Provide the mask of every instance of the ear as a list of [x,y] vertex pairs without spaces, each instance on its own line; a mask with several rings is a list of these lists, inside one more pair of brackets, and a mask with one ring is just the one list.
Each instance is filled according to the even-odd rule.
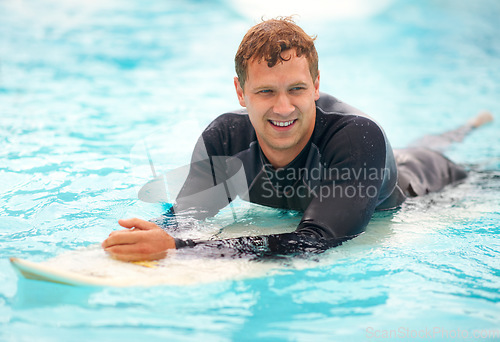
[[318,75],[315,81],[314,82],[314,98],[316,102],[319,99],[320,95],[319,91],[320,79],[320,75],[318,70]]
[[234,83],[238,99],[239,102],[242,107],[246,107],[246,105],[244,97],[244,92],[240,84],[238,77],[234,77]]

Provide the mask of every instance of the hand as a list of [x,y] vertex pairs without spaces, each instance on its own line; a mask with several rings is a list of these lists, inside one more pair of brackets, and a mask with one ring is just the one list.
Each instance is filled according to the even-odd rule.
[[113,258],[124,261],[134,261],[155,260],[163,258],[166,256],[168,249],[175,249],[175,242],[173,238],[158,226],[154,223],[136,218],[124,219],[117,221],[121,226],[129,229],[112,232],[106,240],[102,244],[103,249],[110,254]]

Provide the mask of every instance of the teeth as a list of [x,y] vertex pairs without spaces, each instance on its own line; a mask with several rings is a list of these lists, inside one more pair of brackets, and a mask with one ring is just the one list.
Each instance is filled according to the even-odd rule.
[[284,122],[282,121],[277,121],[271,120],[271,121],[273,125],[282,127],[286,127],[290,125],[295,121],[293,120]]

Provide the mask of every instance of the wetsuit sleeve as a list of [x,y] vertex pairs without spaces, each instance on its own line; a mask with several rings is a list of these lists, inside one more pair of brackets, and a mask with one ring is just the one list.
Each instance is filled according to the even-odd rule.
[[244,167],[242,162],[236,155],[243,150],[247,149],[254,138],[252,127],[247,115],[232,113],[226,113],[215,119],[204,131],[198,140],[193,152],[188,174],[177,196],[173,209],[176,215],[189,216],[201,219],[213,216],[238,196],[246,200],[248,190],[247,180],[245,176]]
[[372,121],[364,117],[358,117],[349,121],[344,128],[328,141],[328,146],[324,149],[326,165],[324,172],[325,177],[318,189],[317,196],[313,199],[305,212],[299,225],[297,231],[309,235],[327,239],[349,239],[363,232],[375,210],[384,177],[390,170],[386,168],[386,141],[380,128]]
[[302,219],[296,231],[290,233],[251,237],[244,237],[211,241],[192,241],[176,240],[176,248],[198,247],[213,254],[237,254],[268,255],[323,251],[358,235],[365,229],[375,209],[385,170],[386,145],[382,130],[372,121],[363,117],[350,117],[337,132],[332,132],[331,137],[326,137],[325,141],[323,161],[322,181],[311,189],[315,196],[305,211]]
[[202,219],[213,216],[222,208],[224,207],[232,200],[228,194],[227,181],[228,176],[227,163],[228,157],[216,157],[224,152],[215,149],[212,143],[212,138],[202,135],[195,146],[187,177],[177,197],[172,210],[176,215],[189,216],[193,217],[197,219]]

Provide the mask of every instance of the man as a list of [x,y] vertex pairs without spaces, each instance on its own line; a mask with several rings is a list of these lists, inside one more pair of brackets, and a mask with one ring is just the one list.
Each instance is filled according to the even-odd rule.
[[302,219],[295,232],[254,237],[243,237],[223,240],[197,241],[175,239],[153,222],[136,219],[120,220],[119,224],[128,229],[114,232],[102,243],[103,247],[112,257],[126,261],[159,259],[165,257],[168,249],[196,247],[261,255],[294,253],[306,251],[322,251],[335,246],[362,233],[375,210],[395,208],[409,196],[415,196],[439,190],[446,185],[466,177],[465,171],[435,151],[421,148],[393,151],[382,129],[372,120],[355,108],[319,91],[320,78],[314,40],[288,18],[267,20],[252,27],[243,38],[235,58],[237,78],[233,79],[239,102],[247,111],[227,113],[214,120],[203,133],[194,152],[189,175],[171,212],[165,217],[167,221],[179,214],[189,212],[199,218],[215,215],[223,204],[199,200],[206,191],[223,184],[230,202],[235,197],[227,181],[234,175],[229,166],[236,159],[244,169],[246,182],[245,197],[252,202],[273,207],[304,211]]

